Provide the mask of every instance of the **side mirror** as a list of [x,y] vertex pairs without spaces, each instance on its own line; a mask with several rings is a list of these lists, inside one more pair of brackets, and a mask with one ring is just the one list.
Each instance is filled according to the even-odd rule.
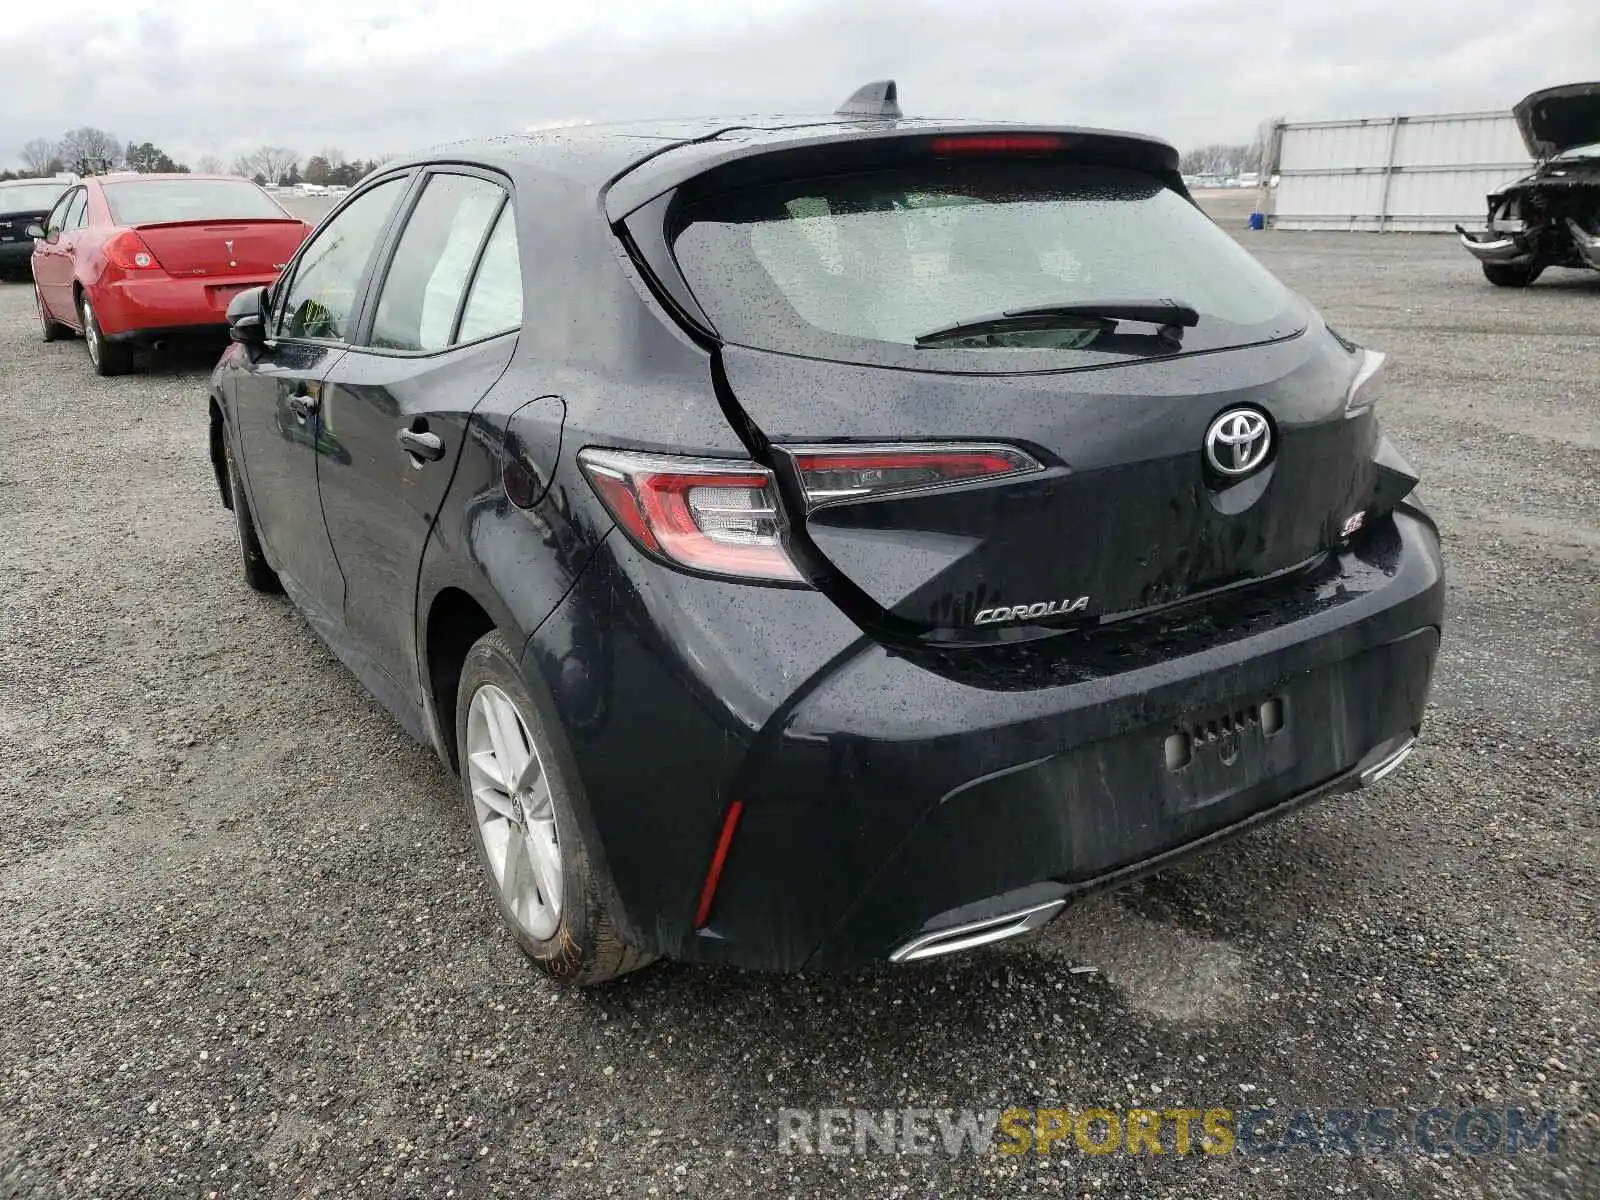
[[243,290],[230,301],[226,315],[231,340],[250,346],[262,346],[267,340],[266,324],[268,309],[266,287],[258,286]]
[[35,240],[42,240],[46,237],[46,233],[41,224],[37,222],[33,222],[26,227],[25,234],[28,237]]

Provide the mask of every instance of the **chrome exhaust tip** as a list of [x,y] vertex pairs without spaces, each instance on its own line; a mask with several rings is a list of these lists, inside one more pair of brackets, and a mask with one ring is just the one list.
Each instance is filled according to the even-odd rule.
[[1412,753],[1416,747],[1417,739],[1414,735],[1407,735],[1398,747],[1383,753],[1384,748],[1379,747],[1381,756],[1373,764],[1362,769],[1359,774],[1359,786],[1364,788],[1376,784],[1397,769]]
[[905,943],[889,955],[891,962],[906,963],[971,949],[1003,940],[1037,929],[1050,921],[1066,904],[1065,899],[1056,899],[1011,913],[921,935]]

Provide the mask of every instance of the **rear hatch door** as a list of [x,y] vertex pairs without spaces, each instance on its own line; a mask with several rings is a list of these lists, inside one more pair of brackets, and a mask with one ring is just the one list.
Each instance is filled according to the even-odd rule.
[[[1376,429],[1370,415],[1347,416],[1347,398],[1364,356],[1326,332],[1312,312],[1174,189],[1147,172],[1054,159],[974,156],[853,173],[779,180],[685,200],[668,220],[668,238],[685,282],[718,331],[726,403],[735,406],[757,453],[779,472],[795,537],[820,587],[944,641],[1014,635],[1139,611],[1290,570],[1328,551],[1373,487]],[[847,455],[909,444],[1013,446],[1033,460],[1034,468],[955,483],[878,470],[892,459],[872,458],[852,475]],[[1083,315],[1140,311],[1137,300],[1195,311],[1189,325]],[[962,322],[1052,305],[1072,305],[1063,318]]]
[[[1376,430],[1370,416],[1347,420],[1343,408],[1350,367],[1318,340],[1302,339],[1209,358],[1194,371],[1163,363],[1074,376],[965,377],[908,375],[870,367],[802,360],[734,347],[723,354],[728,383],[741,408],[774,444],[773,458],[803,464],[819,450],[918,443],[1017,446],[1041,464],[1037,472],[870,497],[804,501],[803,529],[821,555],[882,608],[920,627],[959,637],[980,630],[1068,624],[1136,612],[1305,565],[1340,540],[1343,525],[1372,492]],[[1221,415],[1240,410],[1264,414],[1271,443],[1266,464],[1237,482],[1218,475],[1205,456],[1206,431]]]

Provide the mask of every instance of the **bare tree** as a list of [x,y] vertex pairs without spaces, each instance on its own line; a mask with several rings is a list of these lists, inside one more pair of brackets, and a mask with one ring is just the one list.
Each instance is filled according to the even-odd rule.
[[324,160],[330,170],[336,170],[345,164],[348,160],[341,149],[337,147],[329,147],[321,150],[318,156]]
[[1225,176],[1236,175],[1242,171],[1255,169],[1261,155],[1260,148],[1245,144],[1213,143],[1186,151],[1180,158],[1180,170],[1186,174]]
[[84,174],[112,169],[122,164],[123,146],[114,135],[93,127],[84,127],[67,132],[62,138],[57,151],[68,169]]
[[201,156],[197,161],[195,171],[204,174],[221,174],[224,169],[222,158],[214,154],[209,153]]
[[237,173],[251,176],[260,175],[267,183],[276,185],[282,182],[292,166],[298,167],[298,154],[295,150],[263,145],[241,160],[246,170],[238,170],[240,163],[236,162],[235,166]]
[[230,173],[243,177],[248,178],[254,175],[256,171],[253,155],[248,154],[241,154],[236,156],[230,168]]
[[1248,169],[1259,171],[1264,181],[1276,167],[1278,130],[1286,119],[1280,116],[1264,120],[1259,124],[1252,144]]
[[21,149],[20,158],[27,172],[33,175],[45,175],[49,173],[52,164],[58,160],[58,148],[55,142],[47,138],[37,137],[27,142]]

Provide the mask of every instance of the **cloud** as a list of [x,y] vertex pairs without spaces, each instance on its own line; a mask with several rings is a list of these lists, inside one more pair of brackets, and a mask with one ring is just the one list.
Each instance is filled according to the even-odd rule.
[[[265,6],[257,14],[204,0],[63,0],[0,23],[0,73],[8,99],[0,115],[0,163],[30,138],[89,123],[189,158],[270,143],[309,153],[332,143],[359,157],[576,119],[827,110],[868,78],[895,77],[907,112],[1101,125],[1151,131],[1181,145],[1247,138],[1265,116],[1313,118],[1505,108],[1529,90],[1594,74],[1593,47],[1600,44],[1600,7],[1587,0],[1532,0],[1517,6],[1514,34],[1507,34],[1503,0],[1460,0],[1446,19],[1428,7],[1359,0],[1313,5],[1296,0],[1126,0],[1117,6],[1011,0],[893,0],[875,5],[828,0],[760,0],[696,5],[620,0],[601,6],[503,0],[343,0],[339,5]],[[90,31],[69,42],[58,34],[67,27]]]

